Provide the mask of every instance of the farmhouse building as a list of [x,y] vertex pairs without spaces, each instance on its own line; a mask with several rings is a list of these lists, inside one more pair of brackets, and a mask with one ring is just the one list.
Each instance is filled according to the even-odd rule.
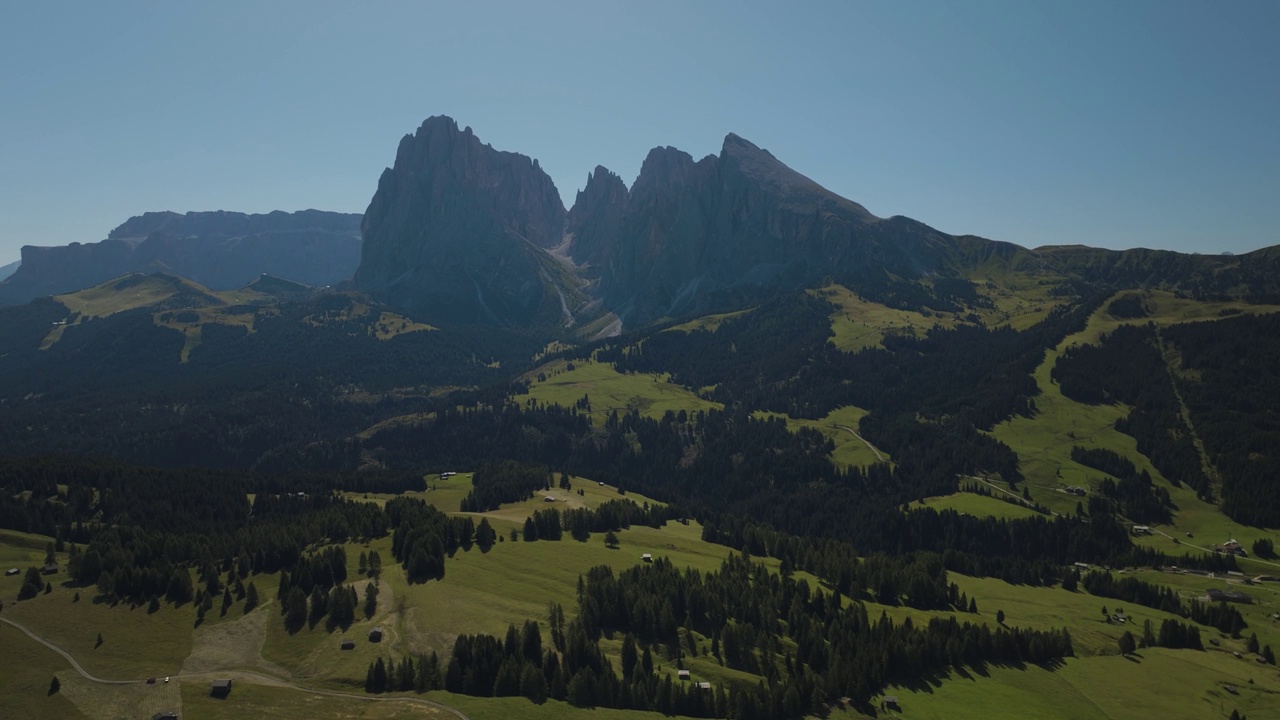
[[231,690],[232,683],[232,679],[217,679],[212,682],[211,691],[211,696],[224,698],[228,696]]
[[677,675],[679,680],[689,680],[691,676],[689,670],[678,670]]
[[178,716],[176,712],[170,711],[165,712],[157,712],[151,716],[151,720],[178,720]]
[[653,559],[651,553],[644,553],[641,557],[642,561],[648,563],[652,562]]
[[340,650],[353,650],[355,647],[355,641],[351,639],[342,639],[340,645]]
[[1143,525],[1135,525],[1133,528],[1133,535],[1148,535],[1152,534],[1149,526]]
[[5,576],[11,576],[18,575],[20,572],[18,568],[11,568],[5,571]]
[[1209,601],[1221,601],[1241,603],[1247,604],[1252,602],[1252,598],[1244,592],[1233,590],[1224,590],[1215,588],[1207,591]]
[[890,696],[884,696],[882,703],[885,709],[899,710],[899,700],[897,696],[888,695]]
[[699,682],[697,687],[701,690],[706,691],[711,691],[712,687],[710,682]]
[[544,495],[544,502],[555,502],[555,498],[554,497],[550,495],[546,495],[545,497]]
[[45,575],[52,575],[58,573],[58,565],[55,563],[48,563],[41,568],[41,573]]
[[377,643],[382,641],[383,631],[379,626],[369,630],[368,637],[369,642]]

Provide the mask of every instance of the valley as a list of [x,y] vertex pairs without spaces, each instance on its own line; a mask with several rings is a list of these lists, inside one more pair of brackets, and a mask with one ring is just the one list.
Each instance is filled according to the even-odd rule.
[[[145,213],[114,229],[102,243],[30,250],[0,289],[0,560],[0,635],[1,716],[126,719],[173,711],[184,717],[378,718],[800,718],[1135,717],[1209,718],[1280,713],[1278,538],[1280,258],[1271,248],[1236,256],[1062,246],[1034,248],[943,232],[905,216],[880,217],[793,170],[768,151],[733,133],[702,160],[670,146],[651,149],[631,185],[600,165],[569,209],[538,160],[492,147],[447,116],[433,116],[402,138],[364,213]],[[218,698],[210,683],[230,678],[230,692]]]

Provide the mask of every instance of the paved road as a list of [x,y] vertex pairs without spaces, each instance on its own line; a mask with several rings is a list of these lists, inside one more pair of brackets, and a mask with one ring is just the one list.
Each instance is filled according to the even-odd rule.
[[[311,694],[373,702],[399,702],[419,705],[444,711],[462,720],[469,720],[468,716],[456,709],[443,704],[416,697],[385,697],[310,688],[297,685],[280,678],[250,671],[209,671],[207,672],[185,673],[168,676],[177,679],[190,679],[214,677],[248,679],[260,684],[291,689]],[[81,676],[94,683],[113,685],[130,685],[145,682],[144,680],[110,680],[97,677],[85,670],[73,656],[23,625],[0,615],[0,621],[17,628],[33,640],[62,656]]]

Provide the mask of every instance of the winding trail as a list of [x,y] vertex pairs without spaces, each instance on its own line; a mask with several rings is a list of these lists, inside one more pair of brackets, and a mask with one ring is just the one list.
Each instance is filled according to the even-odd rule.
[[[398,702],[418,705],[440,710],[451,714],[461,720],[470,720],[467,715],[452,707],[425,699],[413,697],[384,697],[304,687],[279,678],[251,671],[207,671],[175,674],[168,677],[176,679],[191,679],[213,677],[249,679],[259,684],[290,689],[311,694],[370,702]],[[146,682],[142,680],[112,680],[100,678],[90,673],[69,653],[16,621],[0,616],[0,621],[16,628],[38,643],[53,651],[68,661],[74,670],[84,678],[94,683],[110,685],[132,685]]]
[[[961,479],[969,479],[978,481],[987,485],[993,489],[1003,493],[1016,500],[1020,505],[1029,509],[1035,510],[1035,508],[1022,497],[1018,494],[1001,487],[983,478],[975,476],[961,475]],[[1060,517],[1063,516],[1059,513],[1050,509],[1047,511],[1052,515]],[[1036,486],[1040,488],[1046,486]]]
[[880,462],[885,462],[886,460],[877,448],[851,428],[847,426],[837,424],[835,427],[846,431],[850,433],[855,437],[866,445],[875,455]]

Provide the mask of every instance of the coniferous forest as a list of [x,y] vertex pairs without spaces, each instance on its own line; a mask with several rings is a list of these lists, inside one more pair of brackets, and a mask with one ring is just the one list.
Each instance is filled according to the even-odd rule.
[[[396,562],[410,585],[447,582],[451,557],[502,552],[505,539],[480,514],[570,488],[570,475],[617,487],[620,495],[593,508],[538,507],[509,539],[542,543],[589,542],[630,529],[698,521],[702,539],[732,551],[716,571],[681,568],[662,558],[624,570],[601,566],[583,571],[574,608],[551,607],[547,618],[512,624],[505,637],[460,634],[449,653],[380,657],[369,666],[364,689],[372,693],[435,690],[705,717],[800,718],[844,697],[864,708],[887,687],[993,666],[1053,666],[1076,652],[1067,627],[1035,630],[983,622],[950,573],[1032,587],[1060,587],[1176,615],[1134,642],[1143,647],[1202,648],[1200,625],[1238,638],[1249,625],[1231,605],[1184,600],[1167,587],[1101,572],[1079,573],[1072,564],[1235,571],[1234,555],[1158,551],[1133,541],[1130,524],[1169,524],[1179,510],[1168,489],[1121,452],[1080,444],[1070,458],[1093,474],[1090,497],[1073,513],[1040,512],[1017,520],[921,507],[921,498],[955,493],[977,476],[1016,491],[1024,479],[1018,454],[990,431],[1004,420],[1038,416],[1035,368],[1096,311],[1129,320],[1094,343],[1068,346],[1051,368],[1051,378],[1074,403],[1126,406],[1114,429],[1131,437],[1163,478],[1221,506],[1235,521],[1280,525],[1271,495],[1276,367],[1264,361],[1280,331],[1273,316],[1243,316],[1163,328],[1144,323],[1145,306],[1094,289],[1023,329],[968,322],[885,335],[880,345],[851,353],[833,348],[830,303],[806,292],[783,295],[708,329],[667,332],[668,323],[592,343],[545,347],[539,363],[608,362],[623,376],[654,372],[716,404],[716,408],[655,413],[619,408],[593,420],[587,395],[569,406],[516,399],[532,380],[519,372],[539,347],[519,333],[474,343],[469,330],[438,330],[407,337],[345,344],[365,326],[343,319],[351,300],[339,295],[264,316],[252,337],[225,327],[208,333],[178,370],[135,350],[159,343],[145,316],[125,313],[69,331],[64,343],[113,358],[118,387],[98,390],[91,375],[51,387],[49,377],[67,367],[24,365],[19,351],[8,384],[15,391],[45,390],[39,405],[15,401],[0,419],[8,459],[0,460],[0,527],[49,536],[69,557],[68,578],[102,600],[135,606],[187,608],[202,622],[207,612],[260,605],[255,576],[277,572],[280,621],[286,633],[346,629],[378,608],[378,567]],[[831,437],[776,415],[813,420],[850,404],[867,410],[856,430],[894,460],[838,466]],[[757,686],[675,684],[653,665],[709,653],[726,668],[760,676]],[[922,297],[888,285],[882,296],[896,307],[945,313],[978,307],[969,286],[943,284]],[[456,508],[435,508],[418,497],[445,467],[472,470],[471,486]],[[388,538],[391,553],[360,558],[370,580],[353,582],[345,544]],[[40,334],[27,315],[0,310],[0,322],[28,340]],[[946,614],[922,623],[891,619],[872,604]],[[296,324],[319,313],[333,319],[310,330],[274,333],[272,322]],[[357,497],[368,492],[394,496],[375,504]],[[59,313],[36,302],[40,323]],[[606,655],[621,642],[621,671]],[[636,503],[628,491],[661,501]],[[342,347],[322,364],[316,354]]]

